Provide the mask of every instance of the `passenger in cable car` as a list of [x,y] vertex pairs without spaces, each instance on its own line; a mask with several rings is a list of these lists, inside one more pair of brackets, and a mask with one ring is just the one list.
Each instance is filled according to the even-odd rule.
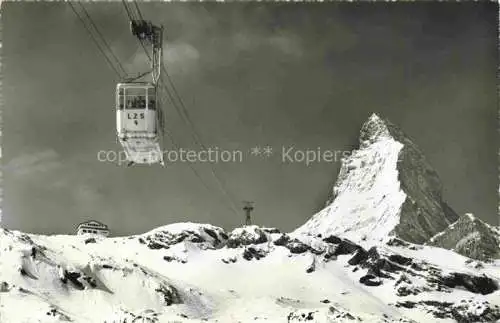
[[139,103],[139,108],[142,109],[146,109],[146,101],[144,97],[140,96],[138,99]]

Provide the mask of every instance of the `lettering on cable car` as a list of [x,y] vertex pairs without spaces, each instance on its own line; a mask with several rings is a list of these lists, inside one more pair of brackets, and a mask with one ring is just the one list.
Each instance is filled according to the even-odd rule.
[[145,117],[145,116],[144,112],[139,113],[135,112],[129,112],[127,113],[127,117],[129,120],[133,120],[144,119]]

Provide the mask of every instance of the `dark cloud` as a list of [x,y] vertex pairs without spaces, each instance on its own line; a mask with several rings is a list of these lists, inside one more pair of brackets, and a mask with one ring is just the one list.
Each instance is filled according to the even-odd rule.
[[[372,112],[378,112],[403,128],[422,149],[442,177],[446,198],[459,213],[472,212],[491,223],[497,222],[497,115],[496,70],[497,59],[496,4],[490,3],[328,3],[318,4],[254,3],[140,3],[143,15],[165,27],[164,61],[178,92],[206,146],[247,151],[252,147],[270,145],[278,152],[282,146],[293,145],[298,148],[343,150],[355,148],[360,126]],[[99,150],[119,150],[115,137],[114,88],[118,80],[67,3],[43,2],[34,3],[8,2],[3,5],[3,61],[5,198],[3,223],[8,227],[37,232],[68,232],[80,221],[91,218],[107,222],[118,235],[137,232],[174,221],[199,221],[232,228],[242,222],[243,215],[233,215],[212,174],[211,166],[204,164],[193,165],[208,186],[208,191],[185,164],[176,163],[164,169],[156,167],[125,168],[96,160]],[[288,230],[302,223],[323,204],[338,170],[338,164],[284,164],[275,156],[266,160],[248,157],[243,163],[220,163],[213,166],[235,201],[256,200],[255,222]],[[130,33],[124,8],[120,2],[84,3],[85,6],[127,71],[133,76],[148,67],[145,55]],[[181,147],[197,147],[188,128],[166,98],[167,126]]]

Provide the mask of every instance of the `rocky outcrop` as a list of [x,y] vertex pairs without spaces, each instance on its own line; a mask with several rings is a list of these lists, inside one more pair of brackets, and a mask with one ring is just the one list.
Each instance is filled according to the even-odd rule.
[[264,229],[254,225],[250,225],[252,226],[248,226],[241,228],[237,228],[232,231],[229,235],[226,245],[229,248],[235,248],[252,244],[260,244],[269,241],[268,234]]
[[137,237],[139,243],[147,245],[148,248],[153,249],[168,249],[172,246],[180,243],[187,242],[193,243],[198,245],[200,249],[216,249],[224,246],[228,237],[224,230],[221,228],[207,224],[189,223],[178,223],[158,228],[152,231]]
[[430,313],[437,319],[452,319],[459,323],[482,322],[497,322],[500,318],[500,306],[491,304],[487,301],[482,302],[469,300],[462,300],[458,303],[434,301],[421,301],[417,302],[411,301],[402,301],[395,304],[396,307],[401,307],[409,309],[420,308]]
[[430,245],[452,250],[460,254],[470,258],[483,261],[487,261],[500,258],[500,236],[497,229],[485,223],[471,214],[465,214],[443,231],[430,239],[428,243]]

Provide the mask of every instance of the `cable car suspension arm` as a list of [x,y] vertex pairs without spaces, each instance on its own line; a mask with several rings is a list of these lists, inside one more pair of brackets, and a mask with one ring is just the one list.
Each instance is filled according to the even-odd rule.
[[162,68],[162,49],[163,27],[159,27],[155,25],[148,21],[142,20],[131,20],[130,24],[132,33],[135,36],[140,40],[141,44],[147,43],[151,45],[152,50],[152,54],[151,65],[153,82],[156,86],[160,79],[160,75]]

